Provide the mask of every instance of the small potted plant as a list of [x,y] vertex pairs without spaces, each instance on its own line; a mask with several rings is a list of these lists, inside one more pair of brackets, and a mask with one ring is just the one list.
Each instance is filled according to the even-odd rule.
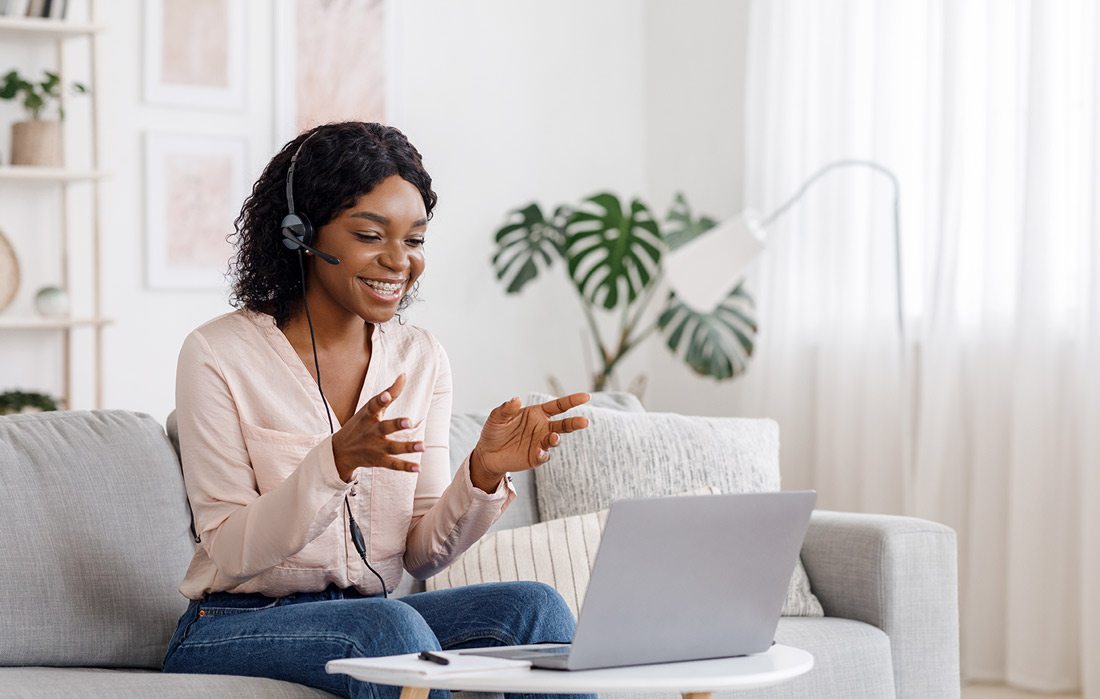
[[[11,100],[20,99],[31,119],[13,123],[11,141],[11,164],[56,167],[62,167],[64,163],[61,133],[61,122],[64,118],[64,111],[60,104],[61,81],[58,74],[50,71],[44,71],[45,79],[39,82],[32,82],[21,76],[17,70],[11,70],[4,76],[0,89],[0,99]],[[54,120],[43,118],[54,102],[58,105],[58,118]],[[87,89],[82,83],[74,82],[72,86],[73,93],[86,93]]]
[[52,411],[58,410],[57,402],[51,397],[45,394],[33,392],[24,392],[16,390],[0,393],[0,415],[6,415],[24,413]]

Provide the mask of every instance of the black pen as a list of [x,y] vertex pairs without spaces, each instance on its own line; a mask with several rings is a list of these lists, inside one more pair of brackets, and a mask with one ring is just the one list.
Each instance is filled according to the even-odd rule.
[[422,651],[419,655],[419,659],[432,662],[441,665],[447,665],[451,662],[448,658],[426,651]]

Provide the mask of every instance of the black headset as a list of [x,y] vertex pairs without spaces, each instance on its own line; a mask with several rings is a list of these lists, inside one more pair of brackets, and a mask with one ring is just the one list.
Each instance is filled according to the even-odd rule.
[[[281,221],[282,243],[288,249],[298,251],[299,264],[302,280],[303,302],[311,336],[318,390],[325,406],[331,434],[334,430],[330,408],[321,388],[320,371],[313,328],[305,293],[305,269],[302,250],[307,251],[328,263],[334,265],[340,264],[340,260],[336,257],[318,250],[312,246],[315,234],[311,223],[305,214],[296,212],[293,193],[293,174],[297,158],[307,142],[324,127],[317,129],[303,140],[293,154],[287,175],[286,190],[288,213]],[[360,529],[352,514],[348,497],[344,496],[348,518],[349,530],[355,547],[360,557],[366,566],[378,579],[382,587],[383,598],[389,598],[383,578],[367,559],[365,543]]]
[[285,247],[291,250],[304,249],[330,264],[335,265],[339,264],[340,260],[334,256],[320,251],[312,246],[315,236],[313,227],[306,214],[296,212],[294,201],[293,176],[297,158],[308,141],[322,129],[317,129],[303,140],[293,154],[287,175],[286,190],[286,195],[288,206],[288,212],[281,222],[281,226],[283,238],[282,242]]

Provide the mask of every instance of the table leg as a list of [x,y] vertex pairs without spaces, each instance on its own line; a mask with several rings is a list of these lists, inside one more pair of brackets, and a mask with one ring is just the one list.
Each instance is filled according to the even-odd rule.
[[400,697],[400,699],[427,699],[430,691],[428,688],[416,687],[403,687]]
[[712,692],[683,692],[682,695],[682,699],[712,699]]

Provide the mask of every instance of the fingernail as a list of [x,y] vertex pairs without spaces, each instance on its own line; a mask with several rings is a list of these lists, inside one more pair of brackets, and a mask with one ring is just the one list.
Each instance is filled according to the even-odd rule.
[[413,447],[413,451],[419,452],[423,452],[425,448],[423,443],[421,442],[417,442]]
[[410,472],[415,473],[419,473],[420,470],[419,466],[414,466],[409,469]]
[[399,423],[400,427],[403,428],[409,428],[410,426],[410,422],[407,418],[405,419],[401,419]]
[[387,403],[391,401],[391,397],[388,391],[387,392],[383,392],[380,397],[380,401],[383,403]]
[[539,460],[544,461],[549,459],[549,454],[546,450],[540,449],[539,452]]

